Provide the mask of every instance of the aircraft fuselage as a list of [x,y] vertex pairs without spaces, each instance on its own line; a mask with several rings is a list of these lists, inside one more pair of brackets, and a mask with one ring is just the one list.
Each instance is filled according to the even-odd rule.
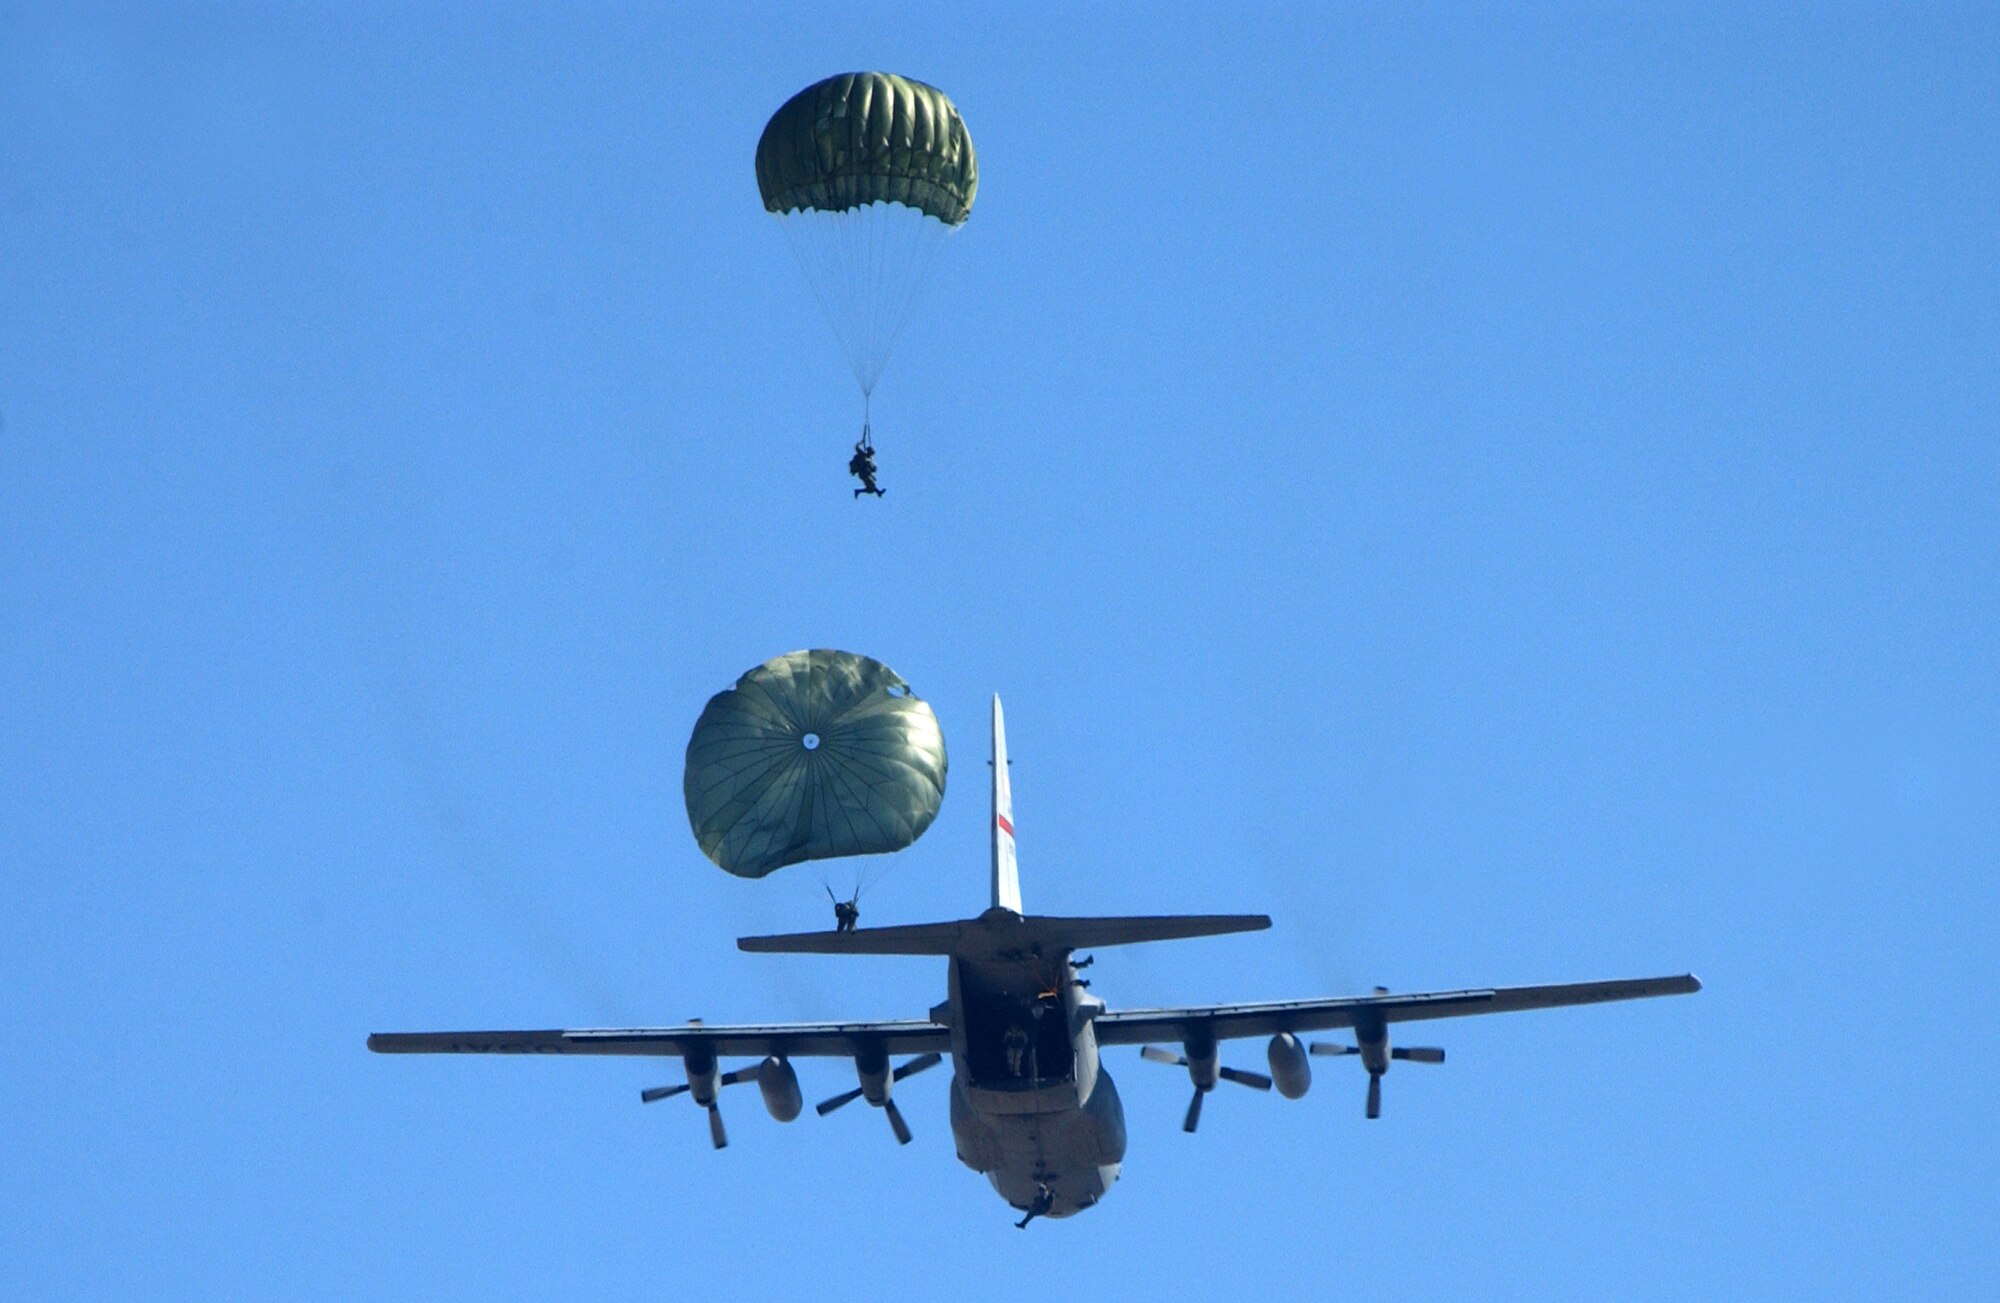
[[959,1160],[986,1177],[1005,1201],[1020,1210],[1050,1217],[1066,1217],[1095,1204],[1116,1180],[1127,1143],[1122,1106],[1113,1080],[1100,1061],[1091,1020],[1104,1005],[1080,984],[1067,952],[1048,958],[1031,953],[990,959],[955,956],[950,960],[948,1000],[932,1014],[951,1028],[954,1075],[950,1096],[951,1123]]

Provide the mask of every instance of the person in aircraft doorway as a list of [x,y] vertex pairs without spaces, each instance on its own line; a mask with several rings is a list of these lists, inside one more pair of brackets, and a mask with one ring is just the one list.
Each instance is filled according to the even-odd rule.
[[1022,1060],[1029,1041],[1028,1033],[1017,1023],[1009,1026],[1003,1038],[1007,1059],[1009,1073],[1016,1077],[1022,1076]]

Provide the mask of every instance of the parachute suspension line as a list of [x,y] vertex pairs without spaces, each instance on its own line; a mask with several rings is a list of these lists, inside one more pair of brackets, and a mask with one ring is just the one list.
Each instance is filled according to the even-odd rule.
[[779,217],[800,266],[847,359],[865,398],[871,394],[942,247],[943,237],[955,228],[906,205],[880,202],[841,212],[794,210]]
[[854,877],[850,903],[857,903],[861,895],[870,891],[895,867],[896,855],[881,855],[857,859],[853,864]]
[[957,230],[935,219],[927,218],[920,222],[904,223],[900,233],[903,238],[891,266],[905,269],[884,287],[889,303],[883,317],[886,333],[879,347],[884,359],[894,350],[908,321],[917,298],[935,266],[945,238]]
[[808,210],[797,210],[777,216],[804,276],[859,382],[860,368],[851,340],[842,305],[851,303],[851,271],[843,265],[844,244],[834,219],[840,215]]
[[888,866],[865,860],[854,865],[852,876],[842,880],[848,892],[844,897],[831,884],[831,878],[826,869],[822,868],[818,876],[818,881],[830,902],[836,906],[843,904],[858,905],[859,897],[871,888]]

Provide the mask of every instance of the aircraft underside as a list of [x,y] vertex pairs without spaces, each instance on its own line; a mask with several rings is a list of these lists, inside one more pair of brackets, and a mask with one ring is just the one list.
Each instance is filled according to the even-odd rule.
[[[1307,1054],[1358,1058],[1369,1076],[1365,1117],[1379,1116],[1381,1079],[1393,1060],[1442,1063],[1441,1048],[1389,1044],[1392,1023],[1689,994],[1702,985],[1692,974],[1576,983],[1301,999],[1143,1009],[1110,1009],[1078,974],[1095,960],[1078,950],[1244,933],[1270,927],[1265,915],[1043,916],[1024,913],[1016,863],[1012,804],[1001,710],[993,701],[992,904],[976,917],[941,923],[855,929],[851,917],[836,930],[738,938],[738,948],[755,953],[948,956],[946,999],[925,1018],[815,1023],[380,1033],[367,1039],[375,1052],[670,1056],[681,1061],[686,1082],[641,1090],[645,1103],[684,1095],[706,1113],[713,1147],[728,1145],[717,1094],[729,1085],[756,1082],[767,1112],[781,1123],[799,1117],[803,1105],[793,1057],[849,1059],[859,1085],[816,1106],[823,1116],[860,1098],[884,1112],[897,1141],[908,1144],[912,1135],[890,1092],[894,1084],[952,1057],[950,1118],[959,1157],[1026,1218],[1067,1217],[1096,1204],[1118,1178],[1127,1140],[1122,1104],[1100,1057],[1100,1047],[1138,1047],[1144,1059],[1185,1067],[1194,1091],[1183,1129],[1195,1131],[1205,1095],[1221,1079],[1299,1099],[1311,1083]],[[1269,1077],[1219,1064],[1219,1042],[1268,1038]],[[1304,1043],[1303,1034],[1351,1030],[1353,1044]],[[724,1070],[723,1057],[754,1060]]]
[[979,1111],[969,1100],[962,1076],[954,1076],[951,1092],[951,1124],[960,1160],[989,1179],[998,1194],[1016,1209],[1050,1217],[1067,1217],[1095,1204],[1117,1179],[1126,1144],[1122,1105],[1109,1073],[1099,1070],[1091,1093],[1081,1107],[1034,1113],[999,1113]]

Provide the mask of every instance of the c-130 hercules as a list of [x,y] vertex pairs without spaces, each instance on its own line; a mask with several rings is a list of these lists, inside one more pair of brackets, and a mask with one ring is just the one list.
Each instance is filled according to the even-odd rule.
[[[1143,1058],[1185,1066],[1195,1088],[1183,1129],[1195,1131],[1205,1096],[1221,1079],[1299,1099],[1311,1084],[1309,1054],[1358,1055],[1369,1075],[1366,1117],[1379,1116],[1381,1078],[1393,1061],[1443,1062],[1440,1048],[1390,1046],[1389,1027],[1393,1023],[1691,993],[1701,988],[1693,975],[1598,982],[1322,999],[1113,1011],[1078,978],[1080,949],[1263,930],[1271,923],[1264,915],[1053,917],[1024,914],[1019,889],[1003,718],[998,696],[993,703],[992,905],[978,917],[958,922],[742,938],[739,947],[750,952],[945,956],[948,960],[948,996],[924,1020],[727,1026],[374,1034],[367,1041],[374,1052],[679,1056],[686,1084],[642,1091],[647,1103],[685,1092],[707,1112],[716,1149],[728,1142],[716,1101],[721,1086],[755,1080],[772,1117],[790,1122],[802,1111],[794,1057],[851,1057],[859,1087],[818,1105],[822,1116],[860,1097],[884,1112],[899,1142],[912,1136],[892,1097],[892,1084],[951,1057],[950,1118],[958,1156],[1025,1217],[1067,1217],[1094,1205],[1117,1179],[1127,1143],[1122,1104],[1098,1053],[1103,1046],[1141,1044]],[[1221,1040],[1267,1036],[1268,1075],[1219,1066]],[[1303,1044],[1300,1034],[1352,1028],[1354,1045]],[[750,1065],[723,1072],[720,1057],[757,1056]],[[1178,1040],[1179,1054],[1146,1042]],[[916,1056],[892,1068],[892,1057]]]

